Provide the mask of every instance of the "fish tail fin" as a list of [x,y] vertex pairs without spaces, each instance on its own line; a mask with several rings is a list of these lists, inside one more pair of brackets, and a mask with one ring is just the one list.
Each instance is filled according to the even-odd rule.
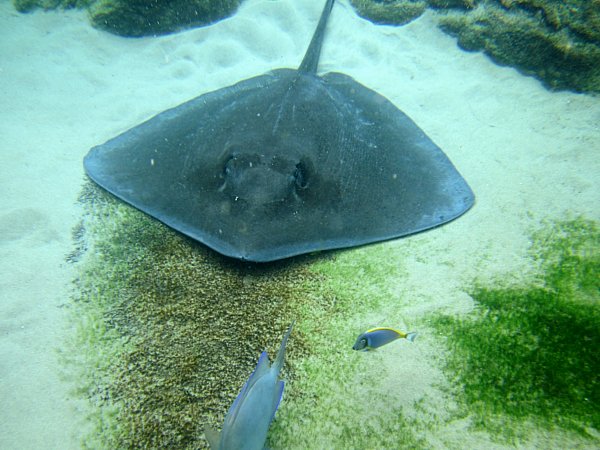
[[295,321],[293,320],[284,336],[275,360],[272,366],[275,370],[278,374],[283,365],[287,341],[291,333]]
[[411,342],[413,342],[417,336],[418,333],[416,332],[410,332],[406,334],[406,339],[410,341]]
[[220,440],[220,433],[215,430],[209,426],[205,424],[204,431],[205,437],[208,442],[211,449],[215,450],[219,448]]

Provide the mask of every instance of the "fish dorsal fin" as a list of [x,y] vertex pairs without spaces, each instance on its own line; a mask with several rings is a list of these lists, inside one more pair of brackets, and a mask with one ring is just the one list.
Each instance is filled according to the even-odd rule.
[[367,330],[366,333],[369,333],[377,331],[390,331],[396,333],[401,336],[403,336],[406,334],[405,333],[397,329],[389,327],[376,327]]
[[287,341],[291,333],[295,320],[290,325],[286,333],[283,338],[278,352],[276,358],[271,367],[277,375],[279,373],[283,365]]
[[325,32],[326,25],[334,3],[334,0],[327,0],[327,1],[321,15],[320,19],[304,57],[298,69],[299,72],[310,73],[315,74],[317,70],[320,54]]
[[246,396],[258,379],[260,379],[270,368],[267,352],[263,351],[259,359],[255,369],[244,385],[228,411],[223,428],[227,425],[234,422],[238,414],[240,405],[242,404]]

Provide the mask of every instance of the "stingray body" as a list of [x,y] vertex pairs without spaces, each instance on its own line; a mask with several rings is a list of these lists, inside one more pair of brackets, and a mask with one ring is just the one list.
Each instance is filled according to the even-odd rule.
[[251,261],[271,261],[314,251],[355,246],[398,237],[428,229],[454,219],[470,208],[475,200],[471,190],[446,156],[412,120],[382,96],[341,73],[317,74],[318,60],[328,18],[334,2],[328,0],[304,58],[298,70],[279,69],[200,96],[162,113],[91,150],[84,161],[87,174],[97,183],[118,197],[177,230],[225,255]]

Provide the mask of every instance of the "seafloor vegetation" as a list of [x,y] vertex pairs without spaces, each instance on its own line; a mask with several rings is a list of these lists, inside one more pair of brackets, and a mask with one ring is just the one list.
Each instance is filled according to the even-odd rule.
[[428,448],[458,419],[501,439],[528,439],[529,432],[552,427],[576,432],[586,442],[598,427],[599,317],[598,283],[600,244],[597,224],[580,219],[548,226],[534,235],[533,260],[539,263],[540,277],[524,287],[476,286],[470,291],[478,306],[470,316],[409,317],[403,320],[408,328],[426,330],[431,322],[447,337],[446,373],[453,384],[445,391],[432,386],[437,403],[459,403],[450,413],[438,414],[427,401],[406,405],[378,384],[389,376],[381,363],[384,353],[366,355],[350,349],[357,335],[364,330],[366,315],[383,310],[397,318],[403,317],[404,300],[394,290],[405,275],[403,248],[386,243],[340,252],[329,252],[266,265],[247,264],[224,258],[120,202],[90,183],[80,197],[88,214],[75,234],[79,247],[69,259],[81,261],[75,296],[70,306],[77,333],[69,349],[63,351],[66,370],[92,405],[92,430],[85,436],[85,448],[204,448],[203,424],[220,428],[224,415],[265,348],[272,358],[289,323],[295,318],[297,324],[290,339],[283,375],[287,382],[284,399],[269,433],[269,445],[274,448]]
[[[269,438],[276,447],[309,448],[319,441],[325,448],[351,442],[364,447],[400,444],[413,447],[418,440],[404,423],[401,408],[367,418],[355,414],[368,395],[377,398],[376,386],[366,386],[350,398],[346,393],[355,391],[355,372],[361,359],[350,349],[359,330],[342,326],[355,309],[353,302],[362,301],[361,310],[385,299],[385,289],[376,294],[367,287],[384,276],[381,251],[376,248],[374,260],[359,257],[336,268],[339,278],[328,280],[328,263],[336,252],[261,265],[232,261],[169,229],[90,184],[81,196],[88,215],[75,234],[81,249],[92,243],[86,253],[78,249],[68,259],[82,261],[73,308],[73,321],[79,333],[64,357],[80,388],[79,394],[88,397],[96,409],[90,418],[95,426],[83,444],[88,448],[203,448],[203,425],[208,423],[219,430],[225,414],[265,348],[273,358],[287,325],[295,318],[297,324],[289,342],[283,375],[286,380],[285,398]],[[394,433],[379,434],[365,431],[384,428],[392,417]]]
[[[225,413],[250,373],[263,349],[274,355],[285,330],[294,316],[291,312],[300,299],[299,287],[312,282],[314,276],[305,270],[301,260],[272,266],[249,266],[226,259],[164,226],[90,184],[81,196],[89,214],[77,233],[81,243],[88,238],[93,244],[84,259],[77,285],[78,293],[73,304],[73,319],[78,327],[78,336],[73,345],[77,350],[64,355],[83,355],[84,360],[77,364],[81,369],[81,393],[89,397],[99,412],[91,417],[96,427],[86,438],[85,446],[91,448],[199,448],[204,444],[203,425],[208,423],[219,429]],[[295,331],[288,347],[287,361],[295,362],[304,353],[301,333]],[[284,370],[284,376],[293,383],[293,370]]]
[[450,378],[455,380],[456,390],[463,404],[463,413],[470,416],[475,426],[511,439],[529,429],[522,424],[529,422],[551,428],[559,427],[580,432],[584,436],[596,436],[600,427],[600,275],[600,230],[595,222],[578,219],[555,224],[535,233],[531,253],[540,266],[540,278],[524,286],[505,286],[500,282],[494,285],[475,285],[469,290],[477,305],[474,312],[466,316],[439,316],[431,322],[445,337],[449,352],[446,369]]

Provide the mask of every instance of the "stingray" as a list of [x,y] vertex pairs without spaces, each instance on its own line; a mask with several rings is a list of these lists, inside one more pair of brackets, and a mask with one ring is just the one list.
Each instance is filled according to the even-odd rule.
[[249,261],[264,262],[322,250],[350,247],[396,238],[438,226],[459,216],[469,209],[475,200],[471,189],[439,147],[406,115],[385,98],[347,75],[333,72],[317,76],[317,68],[326,26],[334,1],[327,0],[308,49],[298,69],[278,69],[202,95],[161,113],[101,145],[92,148],[84,160],[86,172],[92,180],[119,198],[178,231],[227,256]]

